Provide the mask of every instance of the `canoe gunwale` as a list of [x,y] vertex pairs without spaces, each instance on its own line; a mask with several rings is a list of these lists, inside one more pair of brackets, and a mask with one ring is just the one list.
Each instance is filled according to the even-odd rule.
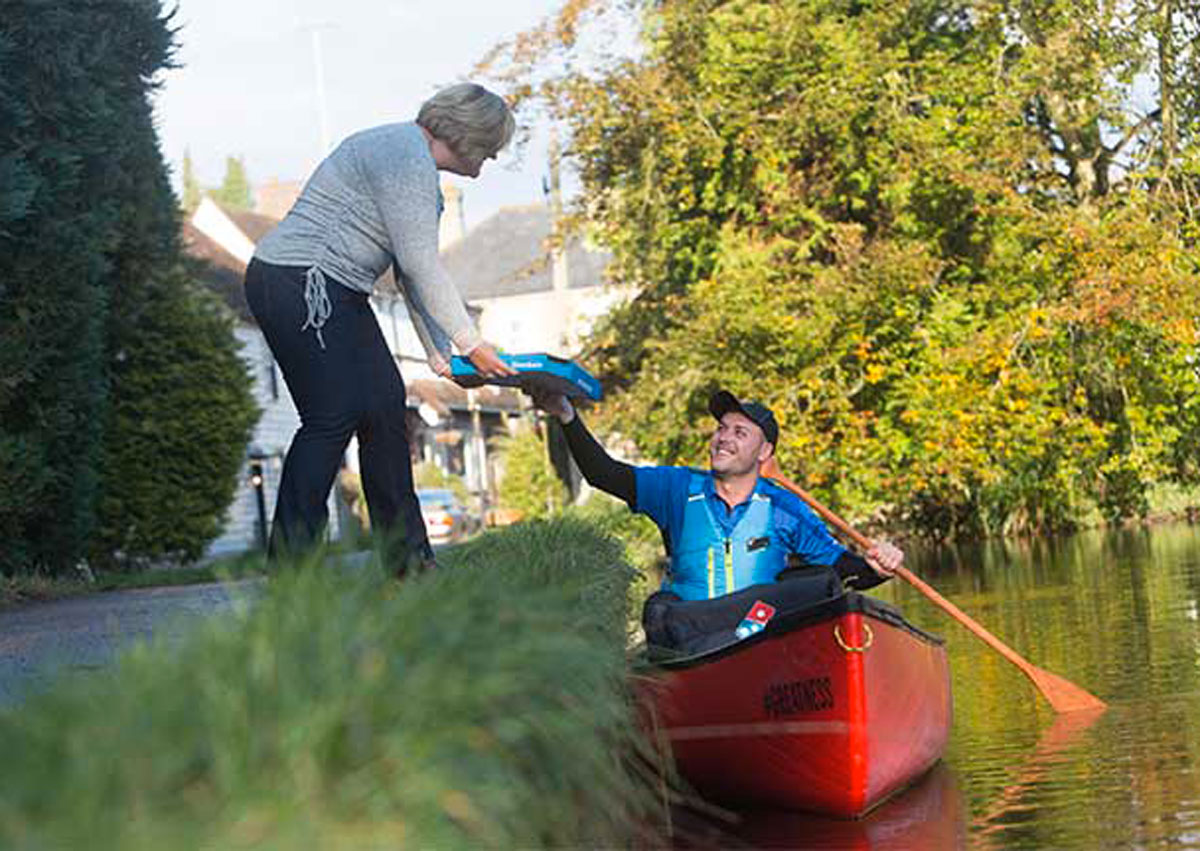
[[811,605],[791,612],[781,613],[770,621],[764,630],[747,638],[733,641],[728,644],[696,654],[680,656],[662,648],[639,647],[635,654],[650,667],[669,671],[682,670],[716,661],[764,642],[783,637],[796,630],[852,613],[858,613],[904,631],[925,643],[940,647],[945,645],[945,638],[926,631],[908,622],[896,607],[886,602],[855,591],[846,591],[836,596],[816,601]]

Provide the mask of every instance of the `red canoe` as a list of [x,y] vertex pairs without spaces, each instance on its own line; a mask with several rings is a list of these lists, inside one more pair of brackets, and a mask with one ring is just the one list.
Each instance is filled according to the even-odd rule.
[[704,797],[715,802],[802,810],[843,817],[859,817],[915,781],[942,757],[953,715],[948,663],[942,640],[907,623],[892,605],[850,592],[803,609],[774,617],[764,631],[719,650],[660,664],[644,690],[650,722],[661,740],[669,742],[679,772]]

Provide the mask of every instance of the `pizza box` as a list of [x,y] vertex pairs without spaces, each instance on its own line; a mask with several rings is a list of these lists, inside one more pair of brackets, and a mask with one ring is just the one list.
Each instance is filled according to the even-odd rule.
[[573,361],[545,353],[528,353],[524,354],[500,354],[500,359],[517,371],[517,375],[493,379],[481,377],[472,363],[464,356],[451,357],[451,378],[462,387],[476,387],[486,384],[515,387],[528,391],[539,391],[598,401],[602,396],[602,389],[599,381]]

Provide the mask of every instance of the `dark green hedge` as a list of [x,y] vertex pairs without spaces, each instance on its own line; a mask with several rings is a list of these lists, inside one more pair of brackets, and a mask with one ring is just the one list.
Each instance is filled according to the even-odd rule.
[[[153,556],[163,547],[158,530],[190,530],[169,542],[173,550],[192,554],[203,546],[232,491],[234,470],[228,458],[241,455],[254,412],[227,322],[214,316],[215,306],[186,281],[181,265],[178,215],[155,133],[149,97],[156,75],[170,66],[174,35],[160,0],[111,0],[105,3],[31,2],[5,5],[0,40],[0,352],[0,572],[70,570],[87,553],[109,559],[112,541]],[[179,438],[216,403],[227,404],[228,422],[219,429],[196,427],[193,441]],[[206,459],[184,481],[176,456]],[[133,501],[127,491],[148,481],[163,485]],[[158,478],[142,475],[147,468],[163,471]]]

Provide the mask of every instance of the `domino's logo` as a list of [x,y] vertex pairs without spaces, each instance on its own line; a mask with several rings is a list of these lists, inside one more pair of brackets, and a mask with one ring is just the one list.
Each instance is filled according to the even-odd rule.
[[744,639],[763,631],[776,612],[775,607],[761,601],[755,601],[735,630],[735,634],[738,639]]

